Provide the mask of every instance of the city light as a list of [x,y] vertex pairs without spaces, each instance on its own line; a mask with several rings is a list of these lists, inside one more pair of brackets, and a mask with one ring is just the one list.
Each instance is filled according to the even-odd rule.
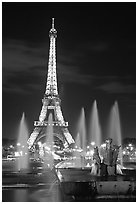
[[15,157],[16,157],[20,156],[19,152],[15,152]]
[[105,142],[104,144],[101,145],[101,147],[105,148],[106,146]]
[[91,142],[91,145],[94,146],[95,144],[95,142]]
[[126,151],[123,151],[123,154],[126,154]]
[[91,150],[90,153],[92,156],[94,154],[94,150]]
[[131,145],[133,144],[128,144],[129,147],[133,146]]

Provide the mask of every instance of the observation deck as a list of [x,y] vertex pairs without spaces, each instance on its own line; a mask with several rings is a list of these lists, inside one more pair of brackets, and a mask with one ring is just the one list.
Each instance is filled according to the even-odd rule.
[[[41,121],[43,122],[39,121],[34,121],[34,125],[35,127],[42,126],[48,126],[49,125],[50,127],[51,124],[49,123],[47,122],[49,121]],[[62,122],[53,121],[52,123],[52,127],[53,126],[57,126],[68,127],[68,122],[60,123]]]

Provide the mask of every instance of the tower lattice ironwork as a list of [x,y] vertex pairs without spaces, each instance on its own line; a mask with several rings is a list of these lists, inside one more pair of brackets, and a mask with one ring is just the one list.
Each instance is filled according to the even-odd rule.
[[35,146],[38,142],[39,141],[45,141],[46,134],[46,130],[48,123],[48,117],[51,112],[53,116],[53,125],[52,123],[53,129],[54,141],[56,145],[62,145],[64,149],[65,148],[69,146],[70,144],[74,143],[74,140],[69,132],[68,127],[68,122],[65,122],[62,112],[61,107],[61,99],[59,98],[58,91],[57,83],[56,64],[56,44],[57,32],[55,28],[54,27],[54,18],[52,18],[52,27],[49,32],[50,42],[49,56],[48,69],[47,79],[46,88],[44,96],[42,100],[43,105],[39,116],[39,120],[38,121],[34,121],[34,129],[30,136],[28,140],[28,144],[29,148],[31,148]]

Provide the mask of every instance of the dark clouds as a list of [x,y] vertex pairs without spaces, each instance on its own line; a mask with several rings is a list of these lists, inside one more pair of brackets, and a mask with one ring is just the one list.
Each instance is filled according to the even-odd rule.
[[[28,44],[24,41],[14,40],[6,40],[3,44],[3,91],[10,92],[28,93],[32,93],[32,90],[39,90],[41,87],[41,81],[44,82],[44,78],[46,79],[48,59],[48,53],[49,47],[48,43],[43,44],[39,43],[34,43]],[[100,89],[109,93],[122,93],[135,92],[135,85],[133,84],[126,85],[116,81],[116,78],[118,81],[119,76],[106,76],[106,73],[101,76],[101,72],[97,77],[94,73],[95,66],[93,66],[93,57],[91,62],[89,57],[87,57],[87,53],[92,54],[98,53],[104,53],[111,50],[109,43],[98,42],[93,44],[89,43],[84,44],[84,43],[80,44],[81,50],[77,48],[71,52],[66,53],[66,51],[62,50],[62,53],[58,54],[57,69],[59,83],[74,83],[88,85],[93,84],[93,88],[97,88],[94,81],[102,82],[102,80],[106,80],[111,79],[115,81],[99,86],[99,90]],[[84,71],[87,71],[88,67],[84,67],[89,63],[89,70],[87,74],[84,74]],[[98,69],[105,70],[103,65],[101,63]],[[129,79],[124,73],[124,80]],[[87,61],[87,64],[85,65],[84,61]],[[133,48],[131,46],[130,50]],[[85,50],[83,53],[82,50]]]
[[[32,89],[39,90],[41,86],[41,81],[44,77],[46,78],[47,71],[48,57],[48,53],[44,55],[45,52],[49,50],[49,46],[45,44],[39,44],[39,45],[34,43],[32,47],[26,43],[22,41],[16,40],[8,40],[3,43],[3,91],[10,92],[8,91],[12,92],[27,93],[32,92]],[[77,64],[76,55],[80,56],[80,53],[74,54],[76,52],[72,52],[72,55],[69,55],[70,57],[63,55],[58,56],[57,69],[59,84],[61,80],[61,83],[66,83],[90,84],[93,77],[89,75],[81,73],[80,68]],[[84,54],[83,57],[84,59]]]
[[115,93],[122,94],[122,93],[126,94],[124,93],[130,94],[128,93],[133,94],[137,93],[136,92],[136,88],[135,85],[130,85],[132,84],[128,85],[127,83],[127,85],[119,83],[120,82],[110,82],[112,83],[108,83],[101,86],[98,88],[100,89],[107,92],[108,93],[112,94]]

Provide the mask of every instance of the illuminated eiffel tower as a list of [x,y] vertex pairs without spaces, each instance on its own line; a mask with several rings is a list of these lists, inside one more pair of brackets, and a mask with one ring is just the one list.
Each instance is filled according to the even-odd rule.
[[46,138],[46,130],[48,123],[48,118],[50,113],[52,113],[53,119],[53,123],[52,125],[53,127],[54,143],[61,148],[66,148],[73,143],[74,143],[74,140],[68,130],[68,122],[65,122],[61,109],[61,101],[58,94],[57,82],[56,67],[56,42],[57,32],[55,28],[54,27],[54,18],[52,18],[52,27],[49,32],[50,42],[49,58],[48,67],[48,71],[46,89],[44,96],[42,100],[43,105],[39,116],[39,120],[38,121],[34,121],[34,129],[28,140],[28,144],[29,148],[30,149],[34,147],[38,144],[39,141],[44,142]]

